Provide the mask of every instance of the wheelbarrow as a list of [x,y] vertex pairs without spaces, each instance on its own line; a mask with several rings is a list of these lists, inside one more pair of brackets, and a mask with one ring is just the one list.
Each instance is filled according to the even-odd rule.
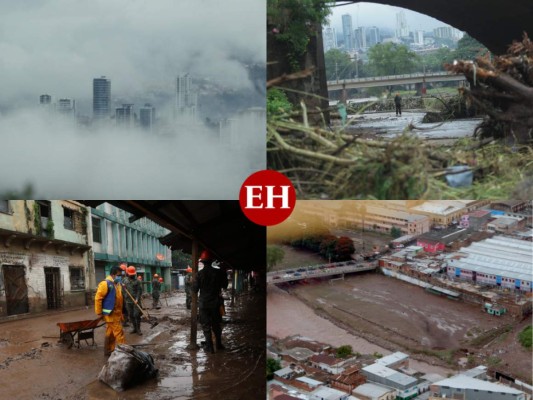
[[56,323],[60,330],[60,335],[59,342],[66,344],[70,350],[74,343],[77,343],[78,348],[80,348],[80,341],[83,339],[88,346],[89,344],[88,340],[92,340],[91,346],[95,346],[94,337],[94,330],[99,327],[105,325],[105,323],[102,318],[100,318],[93,320],[88,320],[72,322]]

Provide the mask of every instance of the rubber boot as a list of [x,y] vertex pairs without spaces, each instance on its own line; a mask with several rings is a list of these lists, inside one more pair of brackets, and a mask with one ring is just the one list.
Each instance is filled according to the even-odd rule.
[[213,343],[211,335],[211,331],[203,331],[205,339],[204,350],[209,353],[215,353],[213,345]]
[[108,357],[111,355],[111,351],[110,346],[111,348],[110,339],[108,336],[105,336],[104,345],[104,356]]
[[221,337],[222,330],[221,327],[219,327],[213,329],[215,335],[216,343],[216,347],[217,351],[224,350],[225,348],[226,347],[222,344]]
[[144,334],[141,331],[140,322],[139,320],[137,321],[136,330],[137,334],[141,336]]

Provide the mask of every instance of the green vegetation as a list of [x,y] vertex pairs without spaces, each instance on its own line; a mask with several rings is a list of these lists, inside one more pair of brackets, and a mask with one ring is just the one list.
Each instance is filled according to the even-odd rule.
[[528,351],[532,349],[533,329],[531,325],[522,330],[519,335],[519,341],[523,347],[524,346]]
[[378,76],[397,75],[415,72],[420,61],[420,57],[403,45],[399,45],[392,43],[376,44],[368,51],[369,67],[374,76]]
[[276,40],[284,43],[288,49],[287,57],[293,71],[297,71],[302,69],[302,60],[308,45],[312,37],[316,36],[317,28],[325,23],[330,11],[328,2],[323,0],[268,0],[267,5],[267,23],[279,32],[274,36]]
[[391,235],[393,238],[397,238],[402,236],[402,233],[400,229],[396,227],[392,227],[391,230]]
[[281,89],[273,88],[268,90],[267,95],[267,115],[269,118],[273,118],[277,116],[281,116],[290,113],[292,109],[292,105],[289,101],[285,93]]
[[52,239],[55,237],[54,224],[53,220],[50,217],[47,222],[46,230],[47,232],[47,237]]
[[41,220],[40,207],[38,203],[34,201],[34,225],[35,233],[36,235],[40,235],[42,231],[42,225]]
[[356,67],[356,64],[354,60],[353,62],[348,53],[338,49],[332,49],[325,53],[325,64],[327,80],[348,79],[352,79],[358,75],[362,76],[361,72],[363,68],[362,61],[358,59]]
[[353,354],[353,350],[351,345],[343,345],[339,347],[338,347],[336,351],[336,357],[339,358],[346,358],[352,355]]
[[374,358],[378,359],[383,357],[383,354],[382,354],[378,352],[374,352],[373,354]]
[[273,379],[274,373],[276,371],[282,368],[281,367],[280,361],[272,358],[268,358],[267,361],[266,375],[266,379],[269,380]]
[[350,260],[355,248],[351,239],[347,237],[337,237],[328,233],[317,234],[304,236],[298,239],[292,240],[290,243],[291,246],[308,250],[319,254],[326,259],[333,262]]
[[453,56],[455,59],[466,60],[473,60],[477,57],[484,56],[489,53],[488,49],[475,39],[466,34],[457,42],[457,49],[453,52]]
[[279,246],[275,245],[268,245],[267,248],[267,270],[270,271],[274,266],[282,261],[285,255],[285,253],[283,249]]
[[190,254],[184,253],[181,249],[179,250],[173,250],[171,254],[172,264],[174,266],[180,269],[185,269],[190,266],[192,266],[192,258]]

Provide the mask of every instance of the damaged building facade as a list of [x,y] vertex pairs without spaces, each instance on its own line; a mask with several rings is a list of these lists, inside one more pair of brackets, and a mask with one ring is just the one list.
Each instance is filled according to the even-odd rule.
[[90,288],[95,285],[90,240],[88,233],[89,212],[88,208],[74,201],[0,200],[0,318],[24,314],[39,313],[45,311],[86,305]]

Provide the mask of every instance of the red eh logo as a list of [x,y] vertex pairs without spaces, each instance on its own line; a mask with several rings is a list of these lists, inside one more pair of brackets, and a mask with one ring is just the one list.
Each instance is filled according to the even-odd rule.
[[246,216],[252,221],[258,225],[267,226],[279,224],[289,217],[294,208],[296,200],[295,190],[290,180],[282,174],[276,171],[270,170],[263,170],[250,175],[243,183],[240,190],[239,200],[241,208]]

